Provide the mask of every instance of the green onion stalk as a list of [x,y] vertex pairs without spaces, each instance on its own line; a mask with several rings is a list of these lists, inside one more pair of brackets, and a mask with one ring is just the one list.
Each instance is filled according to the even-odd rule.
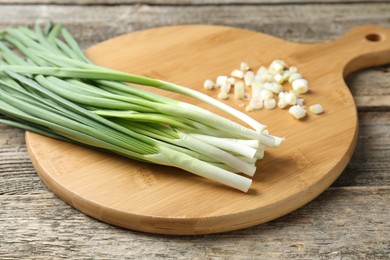
[[[4,115],[0,118],[0,122],[63,141],[75,143],[105,150],[140,161],[177,167],[236,189],[247,192],[252,182],[250,178],[256,171],[256,160],[263,158],[265,146],[278,147],[284,139],[268,134],[266,127],[247,115],[198,91],[168,82],[97,66],[86,57],[76,41],[62,25],[48,23],[42,28],[38,24],[33,28],[23,27],[3,29],[0,33],[0,113]],[[162,89],[186,95],[216,107],[238,118],[251,127],[251,129],[197,106],[167,97],[129,85],[138,84]]]

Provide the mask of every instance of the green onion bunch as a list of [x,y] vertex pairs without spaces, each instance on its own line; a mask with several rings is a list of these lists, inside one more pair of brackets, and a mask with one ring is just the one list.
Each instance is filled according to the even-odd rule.
[[[256,171],[256,161],[264,156],[264,147],[278,147],[283,139],[268,134],[266,127],[247,115],[229,106],[195,90],[164,81],[118,71],[95,65],[86,57],[73,37],[62,25],[48,23],[44,26],[7,28],[0,32],[0,113],[5,116],[0,118],[0,122],[60,140],[102,149],[140,161],[177,167],[245,192],[250,188],[251,178]],[[251,127],[249,128],[194,105],[176,100],[129,85],[136,84],[159,88],[189,96],[214,106],[238,118]]]

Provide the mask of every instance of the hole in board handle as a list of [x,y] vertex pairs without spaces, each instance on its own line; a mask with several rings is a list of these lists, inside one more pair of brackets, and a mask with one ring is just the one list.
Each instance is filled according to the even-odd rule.
[[381,37],[380,35],[375,33],[373,33],[366,35],[366,37],[365,38],[369,41],[373,42],[377,42],[381,41]]

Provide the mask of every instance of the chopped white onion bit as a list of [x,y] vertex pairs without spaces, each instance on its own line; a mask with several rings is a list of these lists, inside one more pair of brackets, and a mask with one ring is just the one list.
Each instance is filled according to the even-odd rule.
[[288,81],[290,82],[288,83],[294,83],[292,82],[298,79],[302,79],[302,75],[298,73],[292,73],[289,77]]
[[292,85],[293,89],[297,91],[297,92],[303,94],[301,93],[306,93],[308,90],[309,85],[307,80],[303,79],[297,79],[292,82]]
[[267,69],[263,66],[261,66],[258,70],[256,74],[259,75],[264,75],[269,74],[268,69]]
[[288,92],[294,95],[298,98],[300,93],[297,91],[293,89]]
[[236,82],[234,86],[234,97],[237,99],[243,99],[245,95],[245,92],[244,83],[240,81],[238,82]]
[[245,62],[241,62],[240,65],[240,70],[244,71],[248,71],[250,69],[249,64]]
[[262,84],[262,87],[264,91],[266,90],[271,94],[269,95],[273,95],[272,93],[273,87],[271,82],[264,82],[266,83]]
[[264,100],[264,108],[269,109],[274,109],[276,106],[276,100],[274,98],[271,98]]
[[217,97],[219,98],[217,99],[220,99],[224,100],[228,99],[228,93],[224,92],[220,92]]
[[254,81],[256,82],[263,83],[270,82],[273,78],[271,74],[259,74],[261,75],[256,75]]
[[282,85],[276,82],[273,82],[272,85],[272,89],[271,91],[275,93],[280,93],[282,91],[283,87]]
[[246,113],[247,112],[251,112],[255,110],[251,105],[247,105],[245,108]]
[[292,66],[291,66],[288,71],[292,73],[294,73],[298,71],[297,68],[298,67]]
[[320,114],[324,112],[323,108],[320,104],[317,104],[310,106],[309,109],[313,114]]
[[257,110],[263,108],[263,100],[257,97],[252,97],[249,104],[252,108]]
[[236,79],[232,77],[229,77],[227,80],[228,83],[232,85],[234,85],[236,83]]
[[288,106],[289,105],[285,98],[286,92],[280,92],[278,96],[279,97],[277,106],[280,108],[284,108]]
[[303,107],[298,105],[295,105],[289,108],[289,113],[295,117],[296,119],[300,119],[305,117],[306,115],[306,111]]
[[244,76],[244,72],[240,70],[236,69],[231,72],[231,76],[237,78],[242,79]]
[[212,90],[214,87],[214,82],[212,80],[208,79],[204,81],[204,88],[208,90]]
[[273,98],[273,94],[270,90],[266,89],[262,89],[260,93],[260,98],[263,100],[270,99],[268,98]]
[[274,82],[267,82],[263,84],[263,88],[270,91],[274,93],[278,93],[282,90],[283,86],[278,83]]
[[296,105],[297,101],[297,98],[295,94],[291,93],[285,93],[284,98],[284,100],[288,103],[286,104],[292,105]]
[[289,105],[285,100],[284,98],[280,99],[279,98],[277,106],[280,108],[285,108]]
[[274,60],[271,64],[269,68],[270,71],[279,73],[283,71],[283,70],[286,66],[286,63],[284,61],[280,60]]
[[231,84],[228,82],[224,82],[221,86],[221,87],[220,91],[222,92],[229,93],[231,88]]
[[276,74],[275,74],[274,78],[277,83],[282,84],[284,83],[285,79],[285,78],[282,74],[278,73]]
[[245,73],[244,77],[244,81],[246,86],[251,86],[252,84],[255,80],[255,76],[253,72],[251,71],[249,71]]
[[227,82],[228,78],[227,76],[218,76],[216,80],[216,86],[220,87],[221,85]]
[[286,70],[282,72],[283,82],[283,83],[289,80],[289,78],[292,73],[291,71],[287,70]]

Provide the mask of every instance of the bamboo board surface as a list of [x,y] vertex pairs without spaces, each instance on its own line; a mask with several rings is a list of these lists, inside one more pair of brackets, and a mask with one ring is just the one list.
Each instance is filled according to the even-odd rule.
[[[86,51],[90,58],[98,64],[117,69],[170,81],[203,91],[202,86],[204,80],[228,73],[239,66],[240,61],[246,61],[255,68],[262,64],[268,64],[275,59],[283,59],[290,65],[297,66],[299,70],[310,83],[311,90],[306,99],[306,105],[321,103],[327,111],[321,116],[309,116],[306,120],[296,121],[284,109],[253,111],[250,115],[267,125],[273,135],[286,136],[287,140],[280,149],[267,149],[265,159],[258,164],[259,169],[254,178],[254,182],[247,195],[174,168],[151,165],[141,163],[28,133],[26,139],[30,156],[40,176],[53,191],[71,205],[85,213],[108,223],[140,231],[169,234],[201,234],[221,232],[243,228],[266,222],[288,213],[310,201],[326,189],[340,174],[348,162],[355,146],[357,134],[357,117],[354,101],[342,78],[350,72],[365,67],[383,64],[390,61],[389,29],[369,26],[356,28],[340,39],[329,43],[307,45],[288,42],[259,33],[227,27],[209,26],[177,26],[146,30],[126,35],[101,43]],[[177,94],[163,93],[169,96],[196,104],[217,112],[215,109]],[[242,102],[231,99],[227,103],[240,110]],[[218,92],[209,92],[213,97]]]

